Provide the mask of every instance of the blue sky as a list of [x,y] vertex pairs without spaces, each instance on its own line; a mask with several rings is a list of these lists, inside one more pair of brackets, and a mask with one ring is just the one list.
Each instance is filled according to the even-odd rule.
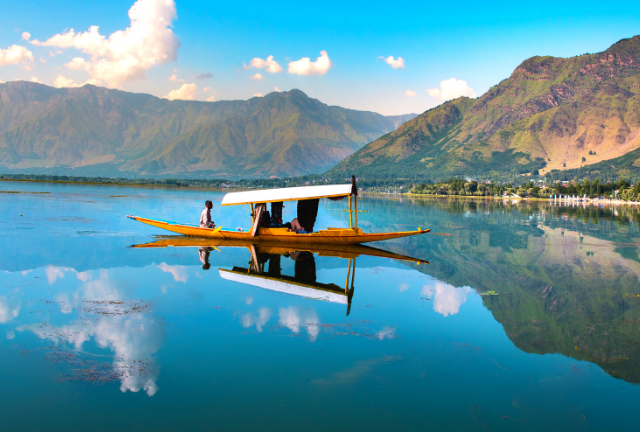
[[[70,86],[90,82],[130,91],[201,100],[248,99],[254,95],[297,88],[328,104],[389,114],[422,112],[457,94],[480,95],[491,86],[508,77],[518,64],[532,55],[570,56],[602,51],[621,38],[640,34],[640,2],[472,2],[290,2],[201,2],[177,0],[138,0],[140,23],[121,43],[84,43],[79,34],[96,25],[105,38],[132,25],[128,13],[136,1],[85,2],[66,0],[53,2],[24,0],[20,2],[0,1],[0,63],[0,81],[36,79],[47,85]],[[265,69],[249,68],[253,58],[265,60],[271,55],[282,70],[274,74]],[[154,12],[172,27],[147,25],[148,16]],[[324,64],[313,65],[322,51],[327,52]],[[383,60],[393,55],[396,69]],[[292,70],[289,63],[306,58],[310,61],[295,64]],[[198,79],[198,75],[210,73],[212,78]],[[250,78],[260,73],[260,80]]]

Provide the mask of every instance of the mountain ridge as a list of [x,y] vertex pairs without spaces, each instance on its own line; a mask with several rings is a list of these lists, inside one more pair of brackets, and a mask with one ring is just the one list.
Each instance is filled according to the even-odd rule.
[[396,128],[393,121],[380,114],[326,105],[296,89],[286,92],[277,92],[243,101],[202,102],[198,101],[170,101],[149,95],[132,93],[89,85],[71,89],[56,89],[40,84],[16,81],[0,84],[0,165],[13,172],[75,172],[93,167],[112,176],[143,175],[161,176],[174,175],[196,176],[225,175],[243,175],[260,177],[300,175],[325,171],[370,141]]
[[640,147],[640,35],[617,42],[601,53],[565,58],[535,56],[525,60],[504,80],[476,99],[462,97],[442,104],[401,125],[398,129],[365,146],[329,171],[328,175],[354,173],[363,176],[397,177],[418,175],[435,179],[470,175],[489,178],[507,174],[547,173],[552,170],[578,169],[593,164],[622,157]]

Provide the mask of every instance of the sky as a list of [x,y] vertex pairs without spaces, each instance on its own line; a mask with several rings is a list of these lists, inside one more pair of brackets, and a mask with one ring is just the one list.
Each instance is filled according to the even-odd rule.
[[0,81],[29,80],[57,87],[81,86],[87,83],[174,99],[209,101],[247,99],[277,91],[286,91],[296,88],[327,104],[391,115],[422,112],[461,95],[477,97],[508,76],[523,60],[535,55],[572,56],[603,51],[620,39],[640,34],[640,1],[593,2],[587,1],[485,2],[420,2],[332,1],[314,2],[286,1],[200,2],[189,0],[133,0],[87,1],[0,0]]

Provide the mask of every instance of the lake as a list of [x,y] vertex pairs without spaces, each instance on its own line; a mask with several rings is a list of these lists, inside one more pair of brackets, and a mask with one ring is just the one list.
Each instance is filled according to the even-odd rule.
[[[212,217],[219,226],[250,227],[248,206],[220,208],[223,192],[12,182],[0,183],[0,414],[3,431],[45,430],[352,430],[492,430],[497,431],[638,430],[637,407],[640,400],[640,239],[637,208],[605,208],[524,203],[363,196],[359,201],[359,226],[367,232],[431,229],[430,234],[371,245],[416,259],[405,261],[367,254],[252,250],[246,247],[178,245],[170,233],[125,218],[128,214],[197,224],[205,199],[214,201]],[[349,225],[345,202],[321,201],[316,229]],[[295,218],[295,205],[285,207],[283,217]],[[264,273],[251,279],[253,265]],[[302,292],[278,292],[277,286]]]

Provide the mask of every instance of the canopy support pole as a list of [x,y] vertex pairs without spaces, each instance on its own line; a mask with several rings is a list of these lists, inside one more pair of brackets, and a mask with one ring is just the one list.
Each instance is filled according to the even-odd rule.
[[355,217],[355,221],[354,225],[356,229],[358,225],[357,222],[358,212],[357,199],[357,195],[354,195],[355,214],[354,219]]
[[250,205],[251,207],[251,211],[252,223],[252,225],[255,220],[254,208],[254,204],[252,203]]
[[349,259],[348,270],[345,286],[345,294],[349,293],[348,292],[349,281],[349,277],[351,272],[351,263],[352,259]]
[[262,204],[257,207],[257,210],[254,219],[252,228],[250,234],[252,237],[256,237],[258,234],[260,222],[261,222],[263,213],[266,206],[265,204]]
[[353,196],[349,195],[349,208],[350,224],[350,228],[353,229],[353,220],[352,201],[352,197]]

